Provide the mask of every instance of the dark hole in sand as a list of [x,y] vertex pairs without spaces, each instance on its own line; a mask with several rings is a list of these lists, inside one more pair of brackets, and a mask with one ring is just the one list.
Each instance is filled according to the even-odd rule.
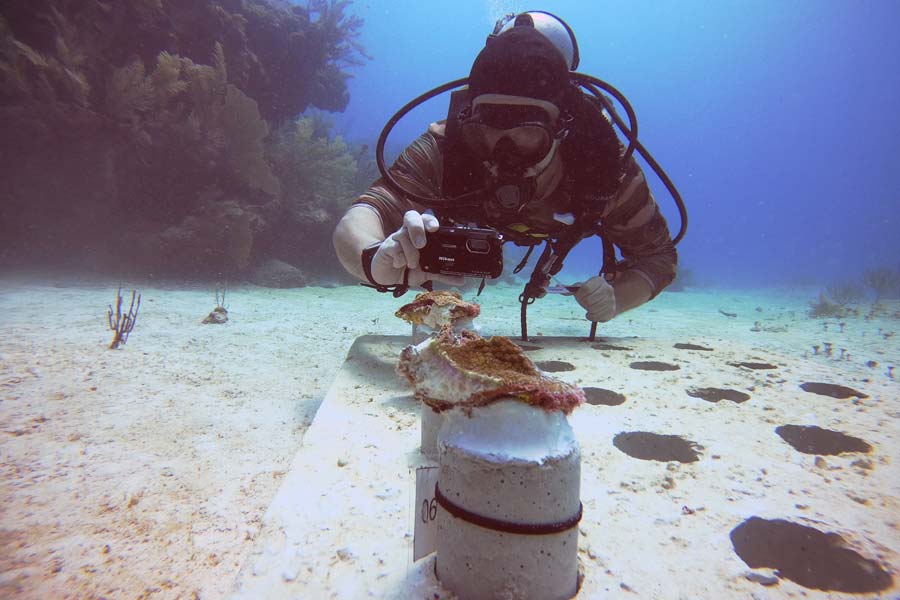
[[591,346],[593,349],[600,350],[625,351],[631,350],[631,348],[607,343],[596,343]]
[[664,435],[647,432],[625,432],[617,434],[614,438],[613,443],[616,448],[634,458],[667,462],[674,461],[685,463],[694,462],[699,459],[698,450],[703,448],[695,443],[675,435]]
[[854,397],[861,399],[868,398],[868,395],[864,394],[846,386],[826,383],[807,382],[800,385],[801,389],[808,392],[840,399],[844,399]]
[[679,349],[688,350],[711,351],[714,349],[699,345],[688,343],[675,343],[673,348]]
[[746,393],[731,389],[715,388],[695,388],[687,390],[687,394],[692,397],[702,399],[706,401],[715,403],[725,399],[736,403],[741,403],[750,399],[750,395]]
[[658,371],[671,371],[680,370],[680,366],[668,363],[656,361],[638,361],[630,363],[629,367],[639,370]]
[[803,453],[821,455],[834,455],[846,452],[855,452],[868,453],[873,449],[868,443],[861,439],[836,431],[820,428],[815,426],[784,425],[776,428],[776,433],[796,450]]
[[742,367],[754,370],[760,370],[777,369],[778,367],[774,365],[768,363],[756,362],[737,362],[733,363],[727,363],[731,366],[738,367]]
[[768,520],[757,517],[751,517],[731,531],[730,536],[735,552],[751,568],[776,568],[778,576],[795,582],[807,588],[852,593],[868,593],[889,589],[893,584],[893,578],[880,564],[864,557],[846,546],[844,539],[836,533],[825,533],[816,529],[781,519]]
[[615,406],[623,404],[627,398],[623,394],[610,390],[602,388],[591,387],[587,387],[583,389],[588,404],[595,405]]
[[570,362],[549,360],[550,361],[539,361],[535,363],[538,368],[546,372],[560,372],[573,371],[576,367]]
[[528,352],[541,350],[543,348],[540,346],[535,345],[521,344],[521,343],[517,345],[523,350],[523,351]]

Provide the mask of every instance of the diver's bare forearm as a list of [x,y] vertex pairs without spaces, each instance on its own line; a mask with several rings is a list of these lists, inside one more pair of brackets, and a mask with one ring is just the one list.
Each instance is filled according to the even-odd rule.
[[651,286],[642,274],[632,271],[624,271],[619,273],[613,285],[616,302],[616,315],[620,314],[645,303],[652,297],[653,290]]
[[362,281],[366,281],[361,262],[361,254],[363,249],[384,239],[385,235],[378,215],[367,206],[355,205],[348,210],[336,226],[333,236],[333,243],[339,260],[347,272]]

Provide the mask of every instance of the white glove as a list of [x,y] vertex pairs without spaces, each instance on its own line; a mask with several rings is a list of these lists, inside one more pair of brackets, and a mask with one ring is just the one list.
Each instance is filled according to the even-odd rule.
[[410,210],[405,213],[402,226],[382,242],[372,259],[371,270],[373,279],[379,284],[388,285],[402,283],[404,269],[409,268],[408,282],[411,287],[418,287],[428,280],[436,281],[456,286],[464,285],[465,277],[426,273],[419,269],[419,249],[426,245],[426,231],[432,232],[438,230],[439,222],[435,216]]
[[595,322],[607,322],[616,316],[616,302],[613,288],[603,276],[595,276],[580,285],[579,289],[575,293],[575,298],[580,305],[587,310],[586,319]]

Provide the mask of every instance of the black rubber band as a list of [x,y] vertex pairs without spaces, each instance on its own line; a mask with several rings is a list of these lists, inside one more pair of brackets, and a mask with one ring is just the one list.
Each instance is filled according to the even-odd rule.
[[449,513],[455,517],[484,528],[506,533],[528,535],[545,535],[559,533],[570,529],[578,525],[583,515],[583,505],[579,501],[579,507],[576,515],[569,519],[555,523],[533,524],[514,523],[477,514],[466,509],[454,503],[442,494],[437,484],[435,484],[435,500]]

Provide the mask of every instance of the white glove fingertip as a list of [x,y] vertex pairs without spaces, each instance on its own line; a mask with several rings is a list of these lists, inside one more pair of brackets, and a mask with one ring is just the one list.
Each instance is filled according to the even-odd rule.
[[427,216],[414,211],[407,211],[404,216],[404,222],[402,231],[405,231],[414,248],[422,248],[426,244],[424,216]]
[[414,243],[406,237],[400,237],[399,241],[403,251],[404,266],[414,269],[418,269],[419,253]]
[[439,227],[439,222],[437,218],[433,215],[429,214],[423,214],[422,217],[423,224],[426,231],[431,232],[436,231]]

